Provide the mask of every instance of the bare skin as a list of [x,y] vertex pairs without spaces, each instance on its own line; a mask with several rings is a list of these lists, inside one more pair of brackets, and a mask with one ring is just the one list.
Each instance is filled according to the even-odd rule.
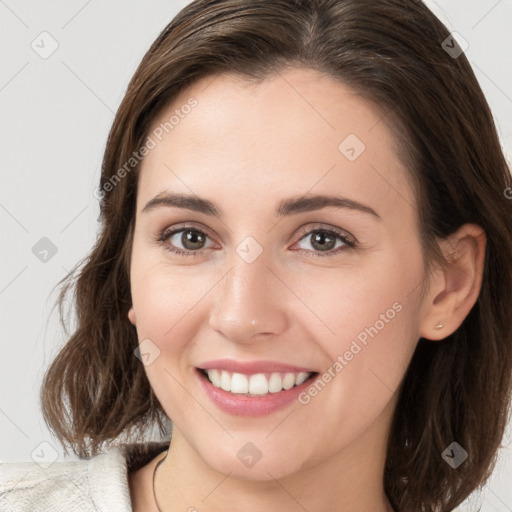
[[[155,490],[160,511],[217,512],[227,510],[297,512],[301,511],[388,512],[392,510],[382,487],[387,441],[400,385],[420,336],[438,343],[458,328],[479,296],[485,251],[485,234],[479,226],[467,224],[440,246],[455,262],[426,276],[418,231],[417,209],[407,170],[394,152],[393,137],[377,108],[340,83],[309,69],[289,69],[256,85],[230,75],[205,78],[184,90],[152,125],[154,130],[193,96],[198,104],[145,156],[138,185],[136,219],[131,266],[132,307],[128,315],[141,340],[149,339],[161,352],[145,370],[158,399],[173,422],[172,441],[167,456],[158,469]],[[342,356],[344,363],[327,385],[305,403],[296,402],[272,414],[254,418],[231,415],[219,409],[205,394],[195,370],[205,360],[227,358],[243,361],[274,360],[325,372]],[[319,194],[342,196],[374,210],[379,217],[361,210],[329,207],[276,218],[274,212],[281,200]],[[153,471],[162,454],[129,477],[134,511],[159,511],[153,497]],[[161,206],[143,211],[147,202],[166,191],[209,199],[223,211],[220,217],[172,206]],[[353,249],[337,236],[326,252],[312,239],[314,229],[332,229],[357,242]],[[158,243],[161,231],[185,227],[204,233],[202,247],[185,246],[182,231]],[[243,465],[236,454],[249,442],[262,454],[253,467]],[[249,264],[236,250],[250,236],[262,253]],[[378,332],[350,356],[354,341],[371,326]],[[420,300],[421,283],[431,284],[424,301]],[[350,133],[358,137],[340,146]],[[172,247],[186,252],[186,256],[171,252]]]

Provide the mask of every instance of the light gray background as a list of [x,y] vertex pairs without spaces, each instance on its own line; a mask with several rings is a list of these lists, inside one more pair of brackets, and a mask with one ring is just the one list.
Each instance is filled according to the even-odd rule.
[[[56,311],[50,315],[55,296],[51,289],[90,249],[95,239],[99,206],[92,193],[99,181],[101,160],[109,128],[127,85],[141,58],[160,31],[188,1],[97,0],[31,1],[0,0],[0,100],[1,110],[0,139],[1,155],[0,220],[1,230],[0,291],[2,347],[0,365],[0,460],[4,462],[31,461],[34,453],[43,454],[50,461],[68,459],[45,427],[39,407],[39,388],[44,370],[65,339],[59,326]],[[504,149],[510,160],[512,150],[512,0],[430,1],[426,3],[451,30],[459,33],[469,44],[466,52],[495,116]],[[510,487],[512,467],[509,427],[497,469],[481,496],[465,504],[463,511],[475,510],[480,503],[484,512],[512,512],[512,493]],[[57,253],[46,262],[40,261],[32,252],[33,247],[42,237],[48,237],[57,248]],[[46,30],[58,44],[56,51],[45,60],[30,46],[39,44],[39,52],[52,48],[49,36],[39,36]]]

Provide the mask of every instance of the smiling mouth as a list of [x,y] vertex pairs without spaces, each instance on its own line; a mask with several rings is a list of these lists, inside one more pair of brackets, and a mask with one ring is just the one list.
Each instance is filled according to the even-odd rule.
[[197,368],[208,380],[215,387],[236,395],[242,395],[254,397],[259,397],[288,390],[300,385],[307,381],[316,378],[319,372],[278,372],[246,374],[217,369],[207,369]]

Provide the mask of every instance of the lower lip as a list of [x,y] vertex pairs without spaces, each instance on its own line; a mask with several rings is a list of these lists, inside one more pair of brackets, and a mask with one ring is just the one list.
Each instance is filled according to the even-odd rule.
[[252,397],[241,394],[235,394],[214,386],[202,371],[196,368],[197,373],[201,384],[207,395],[215,405],[223,411],[236,416],[258,417],[270,414],[284,408],[296,399],[301,392],[310,386],[318,374],[314,375],[301,384],[290,389],[265,395]]

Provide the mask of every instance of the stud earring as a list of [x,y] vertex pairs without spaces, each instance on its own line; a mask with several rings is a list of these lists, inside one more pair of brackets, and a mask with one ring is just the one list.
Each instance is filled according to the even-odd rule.
[[442,321],[439,321],[437,325],[435,327],[436,329],[440,329],[443,328],[444,325]]

